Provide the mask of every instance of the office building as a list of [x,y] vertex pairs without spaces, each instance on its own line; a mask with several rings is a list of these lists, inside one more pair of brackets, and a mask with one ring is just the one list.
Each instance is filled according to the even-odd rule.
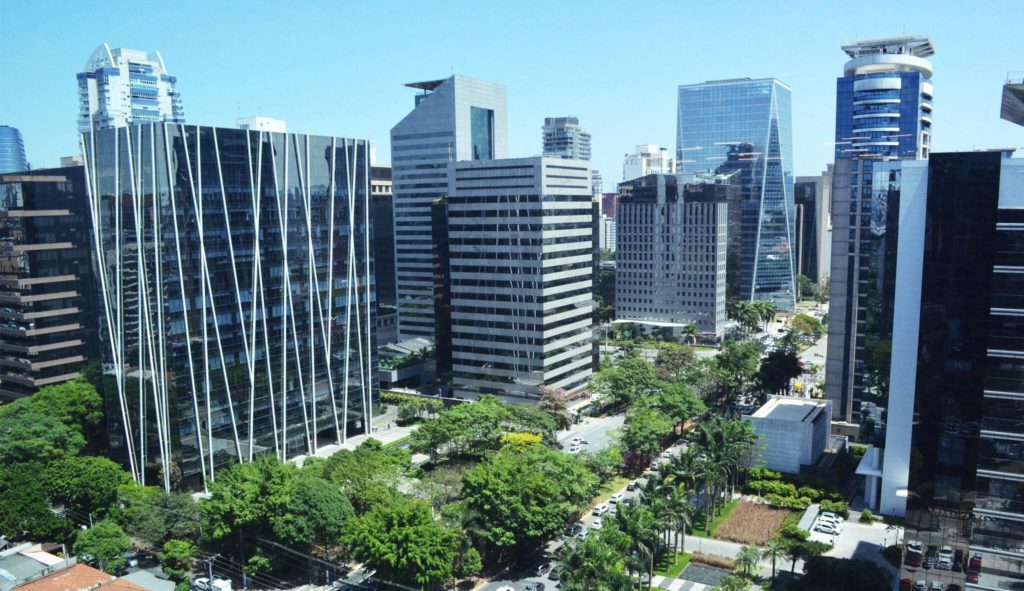
[[591,135],[580,127],[578,118],[574,116],[566,117],[553,117],[545,118],[542,130],[543,155],[549,157],[580,160],[591,160]]
[[1024,125],[1024,72],[1011,72],[1006,76],[1002,92],[1001,113],[1001,118],[1019,125]]
[[184,114],[180,95],[176,88],[177,78],[168,74],[162,57],[158,51],[148,52],[124,48],[111,49],[105,42],[91,54],[82,72],[77,74],[79,93],[79,105],[78,128],[80,132],[154,122],[184,123]]
[[832,164],[820,176],[796,177],[794,188],[796,239],[795,240],[797,275],[803,275],[819,286],[828,276],[831,250],[831,212]]
[[236,127],[243,130],[264,131],[279,133],[287,133],[287,127],[286,121],[269,117],[259,116],[253,116],[249,117],[236,118]]
[[[588,162],[536,157],[479,162],[456,162],[450,166],[448,200],[435,206],[436,243],[439,282],[447,283],[449,293],[438,301],[438,373],[450,349],[454,396],[473,399],[488,393],[514,401],[537,401],[544,387],[576,392],[584,386],[592,373],[594,358],[592,339],[594,306],[595,238],[593,231],[595,205],[590,194]],[[441,322],[444,315],[450,315],[450,322]]]
[[93,246],[84,172],[81,166],[31,171],[0,176],[0,278],[0,402],[30,395],[40,388],[77,378],[81,369],[88,361],[98,361],[96,333],[97,311],[94,298],[90,254]]
[[26,171],[29,167],[26,159],[24,145],[21,133],[17,128],[4,125],[0,125],[0,173],[17,172]]
[[631,197],[619,201],[617,222],[618,248],[616,255],[616,319],[679,330],[694,323],[708,338],[722,336],[726,320],[726,270],[728,242],[728,202],[730,186],[721,184],[681,184],[675,175],[651,175],[635,179]]
[[393,206],[392,171],[390,167],[380,166],[371,166],[370,172],[371,206],[370,216],[371,218],[375,282],[377,292],[376,311],[377,336],[380,345],[398,342],[396,300],[395,267],[394,215]]
[[743,300],[772,300],[780,311],[793,311],[795,304],[795,268],[793,247],[794,223],[793,159],[790,87],[775,79],[756,79],[742,78],[679,86],[678,92],[678,126],[677,171],[688,179],[700,173],[736,173],[735,182],[740,188],[742,228],[730,228],[730,232],[738,234],[742,244],[738,282],[728,297]]
[[932,66],[928,59],[935,51],[927,36],[902,36],[854,43],[841,47],[848,57],[842,76],[837,79],[835,157],[832,179],[833,244],[831,249],[829,334],[826,368],[826,396],[833,401],[834,418],[843,422],[863,425],[865,419],[859,409],[864,400],[884,409],[887,405],[888,383],[885,373],[892,339],[892,310],[884,304],[891,299],[885,277],[891,263],[885,211],[877,201],[885,199],[872,188],[875,164],[898,159],[927,159],[931,145],[932,103]]
[[168,487],[173,465],[191,485],[204,486],[222,467],[270,453],[284,460],[366,431],[378,393],[371,240],[368,141],[210,127],[151,124],[98,131],[82,135],[104,322],[104,358],[115,391],[104,393],[119,428],[111,430],[111,452],[123,458],[137,482]]
[[871,448],[872,461],[857,470],[866,477],[865,495],[868,505],[885,514],[905,517],[905,540],[920,540],[924,547],[950,546],[981,558],[973,575],[955,572],[943,574],[942,584],[954,583],[969,589],[1014,589],[1023,581],[1024,554],[1019,540],[1024,539],[1024,507],[1021,503],[1021,448],[1024,437],[1024,208],[1024,160],[1011,159],[1002,151],[931,154],[928,160],[876,163],[873,172],[875,186],[884,186],[889,261],[897,270],[884,273],[893,288],[885,293],[892,311],[892,354],[887,369],[889,397],[883,449]]
[[609,217],[610,219],[615,220],[617,213],[617,206],[619,198],[619,192],[613,193],[603,193],[600,200],[601,204],[600,213]]
[[592,195],[596,198],[600,198],[603,192],[603,182],[601,172],[595,169],[591,169],[591,189]]
[[64,156],[60,158],[60,167],[67,167],[84,166],[84,161],[82,157],[75,155],[76,156]]
[[614,253],[617,249],[617,233],[616,220],[602,214],[599,218],[599,248],[607,250]]
[[676,173],[675,160],[667,148],[662,148],[656,145],[637,145],[635,153],[625,155],[622,180],[626,181],[653,174],[672,174]]
[[447,79],[413,83],[406,85],[422,91],[415,99],[415,108],[391,129],[391,153],[395,222],[396,287],[400,338],[434,337],[431,223],[431,203],[448,195],[448,163],[454,161],[502,159],[506,157],[507,145],[506,92],[505,86],[454,75]]
[[831,405],[829,401],[800,398],[771,396],[767,402],[751,415],[742,415],[742,420],[749,423],[758,440],[754,464],[771,470],[799,475],[802,466],[812,466],[817,462],[828,446],[830,438]]

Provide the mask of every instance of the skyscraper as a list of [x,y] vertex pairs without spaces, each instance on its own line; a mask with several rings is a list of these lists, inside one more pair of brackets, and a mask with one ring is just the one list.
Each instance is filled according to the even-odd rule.
[[[892,252],[893,245],[887,234],[887,211],[880,195],[872,187],[875,164],[891,160],[926,158],[930,152],[932,115],[932,65],[926,58],[935,53],[929,37],[903,36],[852,43],[841,48],[850,57],[837,84],[835,164],[833,170],[833,230],[828,351],[826,366],[826,396],[832,400],[836,420],[863,424],[862,402],[868,402],[870,412],[886,408],[888,393],[887,366],[892,340],[892,310],[887,304],[891,299]],[[880,437],[883,425],[875,424],[874,429],[862,428],[863,435]]]
[[736,188],[722,184],[681,184],[675,175],[650,175],[635,179],[632,195],[619,201],[617,223],[619,249],[616,259],[616,319],[650,323],[677,331],[688,325],[696,325],[702,333],[714,337],[723,335],[726,319],[726,268],[728,241],[728,192]]
[[20,131],[16,128],[4,125],[0,125],[0,174],[10,172],[20,172],[28,169],[23,140]]
[[579,160],[591,160],[591,135],[580,127],[578,118],[574,116],[545,118],[542,130],[543,156]]
[[931,154],[928,160],[880,162],[873,169],[874,194],[884,199],[890,264],[899,270],[886,277],[891,287],[884,293],[892,310],[892,352],[885,371],[889,384],[884,449],[872,448],[866,456],[872,464],[858,469],[866,478],[865,497],[869,505],[888,515],[905,516],[905,540],[918,540],[925,547],[968,549],[973,557],[966,573],[942,574],[942,582],[980,589],[1014,589],[1021,584],[1024,556],[1019,543],[1024,536],[1021,443],[1024,438],[1024,250],[1024,160],[1011,159],[1001,151]]
[[729,296],[744,300],[771,300],[782,311],[792,311],[795,306],[795,279],[792,241],[794,221],[791,103],[791,89],[777,79],[756,79],[742,78],[679,86],[678,92],[678,125],[677,172],[690,177],[699,173],[742,171],[734,179],[740,186],[744,226],[739,232],[741,243],[739,282]]
[[431,227],[431,203],[448,195],[448,163],[457,160],[485,160],[505,158],[507,149],[506,90],[504,86],[461,76],[454,76],[446,79],[412,83],[406,86],[423,91],[415,98],[415,108],[391,129],[391,155],[394,192],[396,279],[399,331],[401,339],[416,337],[434,338],[434,315]]
[[795,245],[797,274],[807,276],[814,284],[819,284],[828,277],[831,245],[831,212],[832,164],[821,175],[805,177],[796,177],[794,186],[795,216]]
[[660,148],[656,145],[637,145],[635,153],[625,155],[623,167],[623,175],[622,180],[626,181],[653,174],[672,174],[676,172],[675,160],[667,148]]
[[123,48],[112,49],[105,43],[91,53],[82,72],[77,75],[79,91],[79,107],[78,128],[81,133],[91,130],[153,122],[184,123],[184,117],[181,98],[176,88],[176,78],[168,73],[159,51],[149,52]]
[[450,348],[454,395],[473,399],[488,393],[514,400],[538,400],[544,387],[562,389],[572,393],[583,387],[592,373],[595,351],[592,344],[594,302],[595,240],[593,223],[596,210],[590,192],[588,162],[538,157],[480,162],[459,162],[451,164],[445,214],[439,215],[438,258],[449,266],[438,274],[449,278],[450,324],[438,322],[438,366]]
[[166,490],[173,465],[192,485],[205,485],[220,467],[270,453],[284,460],[367,430],[378,389],[369,211],[369,142],[359,140],[208,127],[149,124],[90,132],[82,136],[101,297],[105,360],[114,390],[104,393],[118,428],[111,430],[111,449],[122,457],[139,483],[146,483],[148,467],[158,466]]
[[77,378],[86,361],[99,361],[96,333],[97,311],[94,300],[91,259],[92,237],[83,166],[74,166],[0,175],[0,245],[0,296],[4,304],[0,311],[0,400],[8,400],[32,394],[39,388]]

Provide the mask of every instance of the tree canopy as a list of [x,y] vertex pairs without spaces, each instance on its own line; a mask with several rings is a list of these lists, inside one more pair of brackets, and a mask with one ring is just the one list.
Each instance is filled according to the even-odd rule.
[[77,556],[111,574],[119,574],[124,567],[126,562],[124,555],[131,547],[131,540],[117,524],[110,520],[101,520],[91,527],[78,533],[73,549]]

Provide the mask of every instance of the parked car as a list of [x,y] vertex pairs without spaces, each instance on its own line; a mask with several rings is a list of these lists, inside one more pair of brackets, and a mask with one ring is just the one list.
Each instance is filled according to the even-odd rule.
[[544,591],[545,587],[544,583],[528,583],[523,587],[523,591]]
[[926,554],[925,555],[923,567],[926,569],[929,569],[936,565],[937,559],[937,550],[936,546],[929,546]]
[[597,517],[591,524],[590,529],[593,530],[599,530],[603,528],[603,523],[601,519]]
[[921,542],[916,540],[907,541],[907,546],[906,555],[904,561],[905,564],[912,567],[919,567],[922,565],[923,557],[923,546]]
[[638,481],[637,480],[633,480],[628,483],[627,488],[626,486],[627,491],[634,491],[638,489],[639,485]]
[[953,562],[954,552],[951,546],[946,545],[941,548],[938,553],[938,559],[936,567],[941,570],[951,570]]
[[602,516],[608,512],[608,505],[604,504],[601,504],[594,507],[592,514],[596,516]]
[[929,591],[944,591],[943,586],[941,582],[937,580],[935,580],[930,583]]
[[585,527],[579,523],[575,523],[566,528],[564,535],[567,537],[572,537],[578,535]]
[[914,582],[913,591],[927,591],[927,584],[925,580],[918,580]]
[[548,562],[544,562],[537,566],[534,572],[536,576],[543,576],[551,570],[552,564]]
[[911,579],[907,578],[900,579],[899,591],[912,591],[912,583]]
[[611,505],[607,513],[608,516],[613,517],[617,514],[617,505]]
[[616,504],[622,501],[625,497],[626,496],[622,493],[615,493],[609,498],[609,502],[613,504]]
[[578,533],[576,537],[580,540],[584,540],[588,537],[589,533],[589,531],[585,529]]
[[575,454],[580,452],[581,451],[581,447],[579,445],[573,444],[568,450],[570,454]]
[[838,531],[832,524],[825,522],[819,522],[816,528],[815,527],[816,531],[830,535],[838,533]]
[[953,572],[960,572],[963,570],[964,552],[960,549],[956,549],[955,552],[952,567]]
[[982,557],[978,554],[974,554],[970,559],[968,565],[966,569],[968,573],[976,573],[980,572],[982,564]]

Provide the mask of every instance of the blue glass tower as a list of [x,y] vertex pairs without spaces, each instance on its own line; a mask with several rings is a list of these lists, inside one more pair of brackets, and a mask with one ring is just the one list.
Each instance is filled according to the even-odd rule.
[[872,189],[879,172],[884,178],[889,168],[878,163],[896,160],[928,158],[931,146],[932,106],[932,65],[927,58],[935,53],[930,39],[925,36],[905,36],[856,42],[842,47],[850,59],[837,83],[835,158],[833,181],[833,238],[831,268],[830,320],[825,393],[832,401],[837,420],[861,424],[860,435],[864,442],[881,442],[884,437],[884,411],[888,405],[889,354],[893,336],[893,257],[895,237],[885,183]]
[[795,306],[795,284],[792,242],[794,217],[791,106],[791,89],[776,79],[754,79],[745,78],[679,86],[678,111],[677,170],[684,175],[712,172],[735,174],[733,182],[740,184],[739,203],[734,203],[742,212],[742,228],[730,228],[730,232],[740,232],[740,274],[729,286],[729,297],[744,300],[771,300],[782,311],[792,311]]
[[0,125],[0,173],[17,172],[24,171],[28,169],[21,132],[16,128],[4,125]]

